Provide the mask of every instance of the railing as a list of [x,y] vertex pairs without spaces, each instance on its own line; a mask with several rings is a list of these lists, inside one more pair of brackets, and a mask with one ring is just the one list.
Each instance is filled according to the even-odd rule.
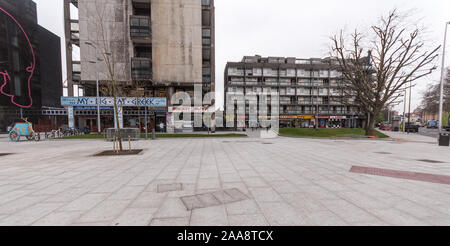
[[[129,140],[135,141],[140,139],[140,130],[137,128],[123,128],[125,129],[120,129],[120,133],[122,140],[126,140],[131,139]],[[108,128],[110,129],[106,129],[106,140],[108,141],[112,141],[118,136],[118,132],[117,129],[113,128]]]
[[152,63],[151,59],[147,58],[132,58],[131,70],[132,78],[135,79],[151,79],[152,77]]
[[150,17],[146,16],[130,16],[130,36],[133,38],[151,38],[151,24]]
[[303,105],[308,105],[312,104],[312,101],[298,101],[298,104]]

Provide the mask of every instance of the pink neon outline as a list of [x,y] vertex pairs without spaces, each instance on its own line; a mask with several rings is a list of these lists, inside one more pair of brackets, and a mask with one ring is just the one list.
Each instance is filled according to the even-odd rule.
[[1,72],[0,73],[3,77],[4,82],[3,83],[0,88],[0,93],[11,98],[11,103],[19,107],[24,108],[31,108],[33,104],[33,99],[31,93],[31,80],[34,74],[35,66],[35,56],[33,48],[28,36],[21,25],[20,24],[13,16],[2,8],[0,6],[0,10],[10,17],[19,27],[25,36],[26,39],[30,47],[30,48],[32,55],[33,60],[29,67],[26,68],[26,71],[30,73],[29,77],[28,78],[28,96],[30,100],[30,104],[28,105],[21,105],[17,103],[14,101],[15,95],[11,95],[4,92],[3,89],[6,85],[9,79],[10,81],[11,79],[7,71]]

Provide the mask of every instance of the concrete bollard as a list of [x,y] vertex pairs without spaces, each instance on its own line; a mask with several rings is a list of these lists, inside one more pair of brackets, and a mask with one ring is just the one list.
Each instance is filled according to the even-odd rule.
[[156,138],[156,133],[154,127],[152,130],[152,140],[155,140]]
[[131,151],[131,138],[132,137],[128,136],[129,150],[130,153]]

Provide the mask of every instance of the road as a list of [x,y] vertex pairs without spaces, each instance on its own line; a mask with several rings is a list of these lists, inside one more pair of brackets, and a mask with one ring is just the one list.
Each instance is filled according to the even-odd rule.
[[419,129],[419,134],[425,136],[433,137],[437,138],[439,136],[438,129],[429,129],[425,127],[423,127]]

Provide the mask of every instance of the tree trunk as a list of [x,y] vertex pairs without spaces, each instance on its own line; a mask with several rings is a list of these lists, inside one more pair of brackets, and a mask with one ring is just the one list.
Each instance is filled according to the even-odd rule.
[[118,136],[119,146],[120,151],[123,151],[123,147],[122,143],[121,132],[119,121],[119,113],[117,104],[117,100],[116,87],[114,78],[112,78],[113,95],[114,105],[114,109],[116,113],[115,114],[115,119],[117,127],[117,132]]
[[376,119],[375,115],[377,114],[369,113],[370,119],[368,119],[368,124],[366,126],[365,131],[365,135],[368,136],[374,136],[375,130],[375,125]]

